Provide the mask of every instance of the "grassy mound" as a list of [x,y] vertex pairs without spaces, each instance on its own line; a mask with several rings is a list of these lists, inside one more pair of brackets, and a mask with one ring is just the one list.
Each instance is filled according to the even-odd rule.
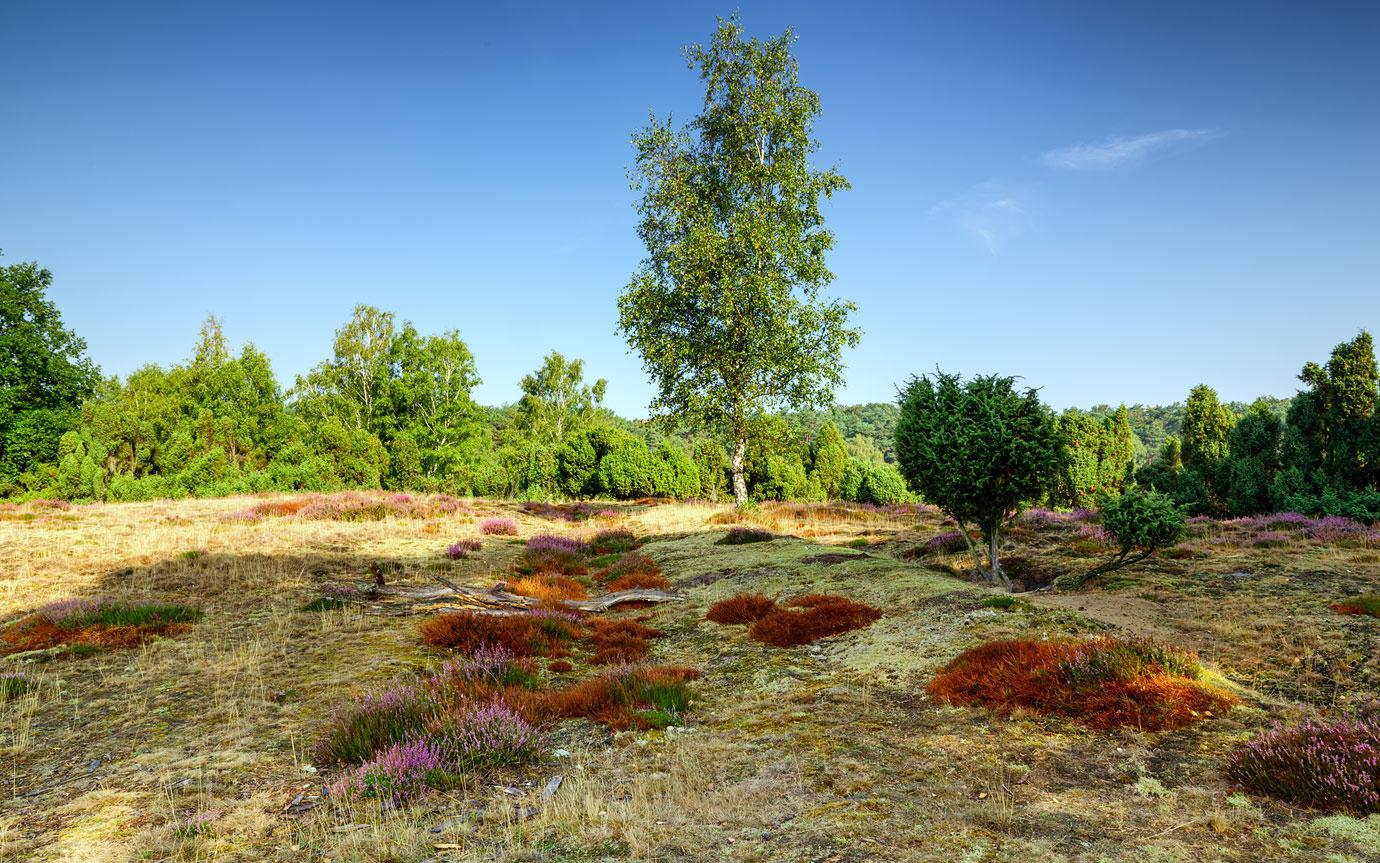
[[1020,707],[1040,713],[1067,716],[1095,728],[1134,727],[1153,731],[1183,727],[1229,709],[1239,701],[1233,695],[1199,681],[1204,672],[1192,653],[1141,639],[1099,637],[1077,642],[1052,643],[1023,640],[997,641],[967,651],[943,668],[927,688],[932,696],[952,704],[987,707],[1005,713]]

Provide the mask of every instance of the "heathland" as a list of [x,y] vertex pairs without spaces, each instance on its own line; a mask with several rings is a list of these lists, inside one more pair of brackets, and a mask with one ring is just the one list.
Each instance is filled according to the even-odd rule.
[[[1374,860],[1380,853],[1380,813],[1347,783],[1366,776],[1364,749],[1350,773],[1322,770],[1278,734],[1339,727],[1363,747],[1368,703],[1380,690],[1380,623],[1364,599],[1380,591],[1380,535],[1357,522],[1290,516],[1192,521],[1182,544],[1079,593],[1037,589],[1055,577],[1089,567],[1110,549],[1095,511],[1029,511],[1006,535],[1007,571],[1025,591],[1013,597],[969,581],[971,562],[946,518],[928,506],[770,504],[744,511],[707,503],[532,505],[372,492],[111,504],[6,506],[0,516],[7,702],[0,709],[5,781],[2,859],[67,860],[859,860],[1116,861]],[[604,594],[611,579],[637,572],[673,600],[585,615],[553,610],[519,614],[558,624],[507,652],[425,643],[445,613],[392,614],[370,591],[542,581],[554,597]],[[1324,796],[1291,799],[1255,767],[1295,770],[1287,780]],[[828,602],[820,594],[871,609],[836,626]],[[479,616],[450,615],[446,632],[472,633]],[[488,735],[461,739],[446,715]],[[771,643],[781,630],[804,634],[796,647]],[[992,644],[1024,645],[984,665]],[[391,733],[417,744],[385,752]]]

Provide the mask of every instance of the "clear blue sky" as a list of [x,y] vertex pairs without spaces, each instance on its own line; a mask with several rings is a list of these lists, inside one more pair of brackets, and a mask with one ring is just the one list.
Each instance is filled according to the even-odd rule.
[[841,402],[889,401],[905,376],[934,370],[1020,374],[1054,406],[1179,401],[1200,381],[1232,400],[1294,393],[1299,367],[1380,321],[1380,7],[1368,2],[1049,2],[637,4],[289,3],[45,3],[6,3],[0,69],[0,245],[9,263],[33,259],[55,272],[53,299],[107,374],[185,359],[206,314],[221,316],[232,343],[252,341],[270,356],[283,385],[328,355],[333,333],[360,301],[391,310],[426,332],[458,328],[478,359],[481,403],[515,401],[518,381],[552,349],[586,360],[587,376],[609,379],[608,405],[626,416],[644,416],[653,389],[616,331],[615,299],[642,256],[625,168],[631,161],[630,135],[653,112],[685,120],[698,110],[703,87],[681,58],[682,45],[707,41],[717,17],[738,9],[750,36],[767,37],[794,26],[801,81],[822,95],[820,164],[838,164],[854,186],[826,208],[837,237],[830,294],[856,301],[863,342],[851,353]]

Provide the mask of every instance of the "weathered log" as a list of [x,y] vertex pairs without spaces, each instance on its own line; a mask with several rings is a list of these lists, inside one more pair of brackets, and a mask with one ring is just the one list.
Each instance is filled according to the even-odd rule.
[[[459,586],[438,577],[444,583],[434,586],[408,585],[368,585],[361,588],[361,602],[370,613],[392,615],[467,611],[494,614],[518,614],[541,604],[541,600],[511,593],[497,588],[480,588]],[[676,592],[650,589],[631,589],[582,600],[556,600],[555,603],[577,611],[602,612],[622,603],[638,601],[663,602],[684,601],[684,595]]]

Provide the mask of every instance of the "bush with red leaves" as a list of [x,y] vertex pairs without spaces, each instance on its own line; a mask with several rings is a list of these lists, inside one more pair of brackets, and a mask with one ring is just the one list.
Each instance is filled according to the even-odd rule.
[[712,622],[727,624],[749,624],[775,611],[779,610],[774,600],[761,594],[747,594],[739,593],[732,597],[715,603],[707,610],[706,619]]
[[1229,709],[1240,701],[1226,692],[1198,681],[1201,669],[1192,653],[1139,639],[1097,637],[1079,642],[1048,643],[1025,640],[997,641],[966,651],[942,669],[927,689],[932,696],[952,704],[988,707],[1004,714],[1018,708],[1073,718],[1095,728],[1134,727],[1149,731],[1180,728]]
[[796,647],[823,638],[866,627],[882,616],[882,610],[841,597],[814,593],[788,601],[790,608],[777,610],[755,621],[748,631],[753,639],[779,647]]

